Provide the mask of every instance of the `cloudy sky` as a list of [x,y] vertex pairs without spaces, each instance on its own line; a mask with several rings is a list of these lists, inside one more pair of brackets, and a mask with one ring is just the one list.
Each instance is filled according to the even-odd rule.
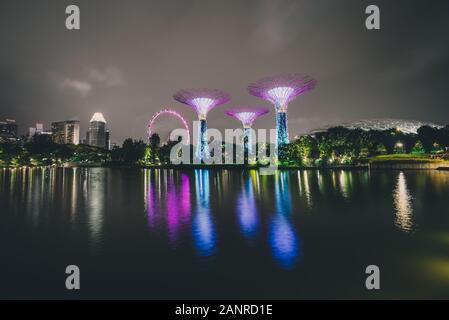
[[[111,128],[113,141],[121,142],[125,137],[144,138],[148,119],[159,109],[169,106],[181,112],[189,121],[196,118],[194,112],[171,99],[174,92],[182,88],[207,87],[225,90],[234,97],[231,103],[209,113],[209,126],[220,129],[237,127],[239,123],[223,114],[225,108],[240,104],[269,105],[263,101],[247,94],[246,87],[251,82],[265,76],[287,73],[302,73],[315,77],[319,82],[317,88],[290,104],[289,119],[291,135],[335,122],[369,118],[404,118],[431,121],[444,124],[449,123],[449,19],[449,2],[445,0],[397,0],[393,1],[375,0],[148,0],[0,0],[0,119],[9,118],[18,120],[22,134],[35,122],[43,122],[47,128],[52,121],[77,118],[81,121],[83,136],[93,112],[102,112]],[[368,4],[377,4],[381,9],[381,31],[366,31],[364,10]],[[70,4],[78,4],[81,10],[81,31],[68,31],[65,27],[65,7]],[[273,112],[257,121],[257,127],[274,127],[274,116]],[[176,121],[164,120],[157,126],[161,130],[177,126]]]

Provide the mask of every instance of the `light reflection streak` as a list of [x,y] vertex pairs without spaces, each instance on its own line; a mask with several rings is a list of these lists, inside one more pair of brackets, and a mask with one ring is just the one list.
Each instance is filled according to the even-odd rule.
[[193,218],[192,225],[192,229],[195,247],[199,256],[208,257],[214,253],[216,242],[216,237],[213,219],[210,210],[210,192],[209,171],[205,170],[195,170],[195,175],[196,197],[197,201],[196,206],[196,211]]
[[270,225],[269,236],[269,240],[272,252],[274,258],[281,267],[285,269],[291,269],[295,267],[299,257],[299,244],[297,236],[291,221],[292,208],[290,191],[288,179],[288,173],[280,171],[276,177],[275,190],[276,213],[272,219]]
[[253,187],[252,180],[248,177],[244,177],[243,186],[238,198],[237,203],[237,209],[238,219],[241,231],[246,238],[253,238],[255,235],[259,224],[258,217],[258,213],[255,196],[253,191]]
[[86,181],[86,191],[87,199],[86,197],[87,208],[86,212],[89,212],[88,220],[88,224],[90,231],[91,243],[94,248],[97,248],[100,244],[102,240],[102,232],[105,209],[105,200],[106,202],[105,193],[106,193],[105,186],[107,178],[107,172],[99,168],[90,168],[88,174]]
[[393,193],[395,212],[395,225],[403,231],[406,232],[411,232],[413,229],[413,221],[412,217],[413,213],[412,202],[412,197],[408,189],[406,179],[404,173],[400,172],[397,179],[397,183],[395,189]]
[[342,196],[347,199],[348,197],[349,199],[349,193],[348,178],[348,174],[346,171],[342,170],[339,174],[339,185]]
[[[307,206],[310,210],[311,209],[313,205],[312,196],[310,188],[309,175],[307,170],[303,170],[305,171],[298,171],[298,181],[300,196],[301,196],[305,197]],[[301,179],[301,175],[302,173],[302,177]]]

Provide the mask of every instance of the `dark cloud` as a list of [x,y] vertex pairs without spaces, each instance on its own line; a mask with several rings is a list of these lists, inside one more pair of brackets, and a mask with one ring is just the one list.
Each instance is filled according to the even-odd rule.
[[[49,0],[0,0],[0,118],[16,118],[23,132],[36,121],[43,121],[47,126],[54,120],[79,117],[84,131],[93,112],[103,112],[111,128],[114,140],[120,141],[129,136],[136,138],[144,137],[148,120],[155,111],[171,105],[191,120],[196,118],[191,110],[173,101],[171,94],[184,87],[212,87],[227,91],[233,95],[232,104],[267,104],[245,93],[247,83],[268,75],[286,73],[306,73],[320,80],[316,89],[291,104],[289,115],[291,135],[336,121],[375,117],[396,117],[449,123],[448,97],[449,47],[446,37],[449,31],[449,21],[446,17],[449,7],[447,0],[422,1],[304,0],[279,1],[271,0],[159,0],[97,0],[71,1]],[[364,8],[373,2],[381,7],[382,27],[380,31],[367,31],[364,26]],[[81,30],[74,32],[65,30],[65,6],[78,3],[81,10]],[[220,129],[237,126],[235,120],[225,117],[223,107],[211,112],[209,125]],[[272,114],[258,120],[257,127],[274,127],[274,118]]]

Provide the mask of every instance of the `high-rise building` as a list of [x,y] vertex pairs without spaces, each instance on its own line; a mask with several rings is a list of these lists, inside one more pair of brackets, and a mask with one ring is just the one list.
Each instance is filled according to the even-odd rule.
[[54,142],[60,144],[70,144],[79,145],[79,134],[80,126],[78,120],[70,120],[68,121],[61,121],[52,123],[52,133]]
[[104,148],[106,148],[106,121],[102,113],[95,113],[90,121],[89,130],[87,135],[88,143],[89,145]]
[[18,126],[15,120],[7,119],[4,121],[0,122],[0,137],[5,138],[17,138],[18,136]]
[[106,131],[106,137],[105,135],[106,140],[105,147],[107,150],[111,150],[110,132],[110,131],[108,128]]
[[35,136],[36,134],[36,128],[34,127],[30,127],[29,130],[29,138],[31,138]]
[[42,123],[36,123],[36,134],[42,134],[44,130],[43,125]]
[[29,134],[28,132],[29,138],[35,137],[33,136],[38,135],[44,134],[44,127],[42,123],[36,123],[36,126],[34,127],[30,127],[29,130]]

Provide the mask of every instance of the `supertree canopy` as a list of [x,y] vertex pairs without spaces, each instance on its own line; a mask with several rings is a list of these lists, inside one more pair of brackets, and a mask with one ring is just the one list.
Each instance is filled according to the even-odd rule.
[[257,118],[266,114],[269,113],[269,109],[262,107],[237,107],[232,109],[226,110],[226,114],[242,122],[244,128],[251,128],[253,123]]
[[214,108],[230,101],[231,99],[230,95],[220,90],[200,88],[201,89],[188,89],[179,91],[174,95],[174,99],[195,109],[198,115],[200,121],[197,150],[196,154],[197,158],[201,160],[208,155],[207,134],[207,123],[206,121],[208,112]]
[[271,102],[274,106],[277,112],[276,120],[277,138],[277,144],[282,145],[287,144],[289,140],[287,121],[288,104],[297,97],[312,89],[316,86],[317,81],[309,76],[306,76],[298,74],[292,74],[288,75],[282,75],[265,78],[249,85],[248,90],[250,94]]
[[250,152],[252,147],[251,134],[250,130],[255,120],[260,117],[270,112],[268,108],[262,107],[243,106],[239,106],[232,109],[229,109],[225,111],[226,114],[242,122],[244,129],[244,147],[245,151]]
[[200,120],[205,120],[209,111],[218,106],[226,103],[230,101],[231,99],[230,95],[226,93],[219,90],[211,89],[206,89],[202,88],[200,89],[189,89],[180,91],[174,95],[174,99],[182,103],[190,106],[195,109],[198,115]]

